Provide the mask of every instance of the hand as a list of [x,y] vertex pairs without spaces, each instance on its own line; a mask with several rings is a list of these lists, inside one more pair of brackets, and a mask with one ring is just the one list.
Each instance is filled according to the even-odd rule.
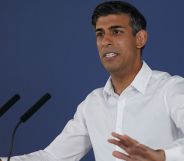
[[113,131],[112,136],[116,138],[114,139],[109,139],[108,142],[118,146],[124,150],[127,154],[121,153],[123,152],[115,151],[112,154],[112,155],[117,158],[122,159],[126,161],[165,161],[165,154],[164,150],[154,150],[142,144],[126,135],[121,135],[114,132]]

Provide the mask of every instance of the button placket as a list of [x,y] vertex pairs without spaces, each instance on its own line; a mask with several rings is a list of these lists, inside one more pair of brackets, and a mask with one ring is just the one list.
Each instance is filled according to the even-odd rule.
[[[124,107],[125,109],[126,99],[124,98],[121,97],[123,96],[120,96],[117,103],[117,113],[116,128],[116,132],[120,134],[123,134],[123,124],[122,126],[123,121]],[[117,146],[115,146],[115,150],[118,151],[125,153],[126,152]],[[117,158],[116,157],[116,161],[123,161],[121,160]]]

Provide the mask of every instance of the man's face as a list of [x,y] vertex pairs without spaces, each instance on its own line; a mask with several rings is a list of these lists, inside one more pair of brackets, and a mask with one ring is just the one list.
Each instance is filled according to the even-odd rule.
[[140,63],[141,59],[140,58],[140,47],[137,47],[137,36],[133,34],[132,28],[130,25],[130,19],[128,15],[126,14],[122,14],[118,15],[114,14],[111,14],[111,15],[99,17],[96,23],[96,37],[97,45],[101,61],[104,66],[106,70],[112,74],[114,73],[131,72],[131,70],[135,70],[137,62],[138,63]]

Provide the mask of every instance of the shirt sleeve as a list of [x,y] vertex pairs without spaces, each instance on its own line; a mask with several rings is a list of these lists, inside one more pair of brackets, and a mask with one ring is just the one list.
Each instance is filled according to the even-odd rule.
[[[73,119],[68,122],[63,130],[54,140],[50,145],[43,150],[28,154],[27,155],[15,156],[11,158],[11,161],[79,161],[91,148],[91,144],[88,133],[85,121],[84,110],[85,109],[84,102],[82,102],[78,107]],[[2,158],[1,157],[2,161],[7,161],[7,158]]]
[[[50,154],[43,150],[39,150],[41,151],[37,151],[29,154],[18,156],[11,157],[11,159],[9,160],[14,161],[60,161],[54,157],[56,156],[54,156],[51,154]],[[2,161],[7,161],[7,158],[1,158]]]
[[179,139],[176,139],[171,146],[166,149],[165,148],[166,161],[183,161],[184,159],[184,79],[180,77],[176,77],[178,78],[173,79],[167,91],[166,97],[166,101],[169,112],[171,119],[174,123],[178,131],[174,131],[172,132],[177,133]]
[[88,132],[86,125],[85,118],[85,102],[82,102],[79,106],[76,113],[75,114],[73,119],[69,121],[62,132],[45,150],[47,152],[52,154],[61,161],[79,161],[91,148],[91,142],[89,137]]

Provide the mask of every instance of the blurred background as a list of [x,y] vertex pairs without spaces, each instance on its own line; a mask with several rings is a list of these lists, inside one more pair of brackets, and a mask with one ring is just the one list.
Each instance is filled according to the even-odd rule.
[[[19,155],[35,151],[44,148],[61,132],[68,120],[72,118],[79,103],[94,89],[104,85],[108,77],[108,75],[100,63],[96,46],[94,29],[91,24],[91,15],[96,5],[104,1],[96,0],[81,0],[77,1],[73,0],[0,0],[0,107],[12,96],[17,93],[21,95],[21,100],[0,119],[0,156],[7,156],[10,142],[10,138],[14,127],[20,116],[38,100],[44,93],[48,92],[52,95],[52,99],[47,102],[33,117],[24,124],[21,125],[16,135],[13,155]],[[138,8],[145,16],[148,23],[149,41],[143,53],[144,60],[149,64],[152,69],[160,70],[168,72],[174,75],[184,75],[183,65],[184,61],[184,32],[183,9],[184,1],[180,0],[156,0],[152,1],[144,0],[126,0]],[[90,151],[90,153],[81,160],[83,161],[94,161],[93,151]]]

